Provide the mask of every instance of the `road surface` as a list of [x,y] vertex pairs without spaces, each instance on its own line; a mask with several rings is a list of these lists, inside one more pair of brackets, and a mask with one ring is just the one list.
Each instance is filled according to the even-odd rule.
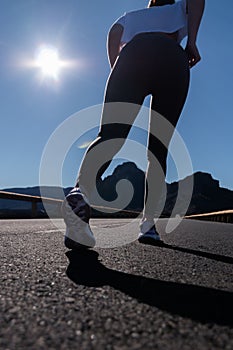
[[[167,220],[158,221],[158,229],[166,245],[159,247],[139,244],[136,240],[138,223],[129,219],[92,220],[92,226],[98,241],[98,247],[85,253],[75,253],[67,250],[63,245],[64,225],[60,219],[53,223],[48,220],[0,220],[0,262],[1,266],[0,285],[0,349],[8,350],[21,349],[65,349],[112,349],[116,350],[137,349],[166,349],[170,350],[186,349],[233,350],[233,225],[190,220],[184,220],[178,228],[170,233],[166,233]],[[114,235],[119,238],[118,243],[114,242]],[[125,239],[126,245],[119,245]]]

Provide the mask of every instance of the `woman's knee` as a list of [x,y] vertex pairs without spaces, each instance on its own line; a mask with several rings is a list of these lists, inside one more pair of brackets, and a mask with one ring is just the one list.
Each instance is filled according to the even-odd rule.
[[98,134],[98,138],[102,139],[100,140],[102,141],[106,141],[114,139],[121,139],[125,140],[127,137],[130,130],[130,127],[126,124],[114,123],[110,123],[112,124],[106,124],[102,125]]

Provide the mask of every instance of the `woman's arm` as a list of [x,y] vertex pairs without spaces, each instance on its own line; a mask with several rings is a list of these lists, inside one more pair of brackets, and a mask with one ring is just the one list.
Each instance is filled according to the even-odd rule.
[[119,24],[114,24],[109,33],[108,38],[108,56],[111,68],[112,68],[119,54],[120,48],[121,39],[123,31],[123,26]]
[[201,59],[196,43],[197,36],[201,20],[203,15],[205,4],[205,0],[187,0],[188,23],[188,38],[186,47],[186,51],[188,55],[190,67],[192,67],[201,60]]

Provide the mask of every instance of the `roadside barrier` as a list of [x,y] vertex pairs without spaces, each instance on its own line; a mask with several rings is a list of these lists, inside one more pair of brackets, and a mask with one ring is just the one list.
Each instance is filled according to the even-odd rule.
[[[33,218],[37,217],[37,203],[44,202],[44,203],[53,204],[57,206],[58,206],[57,211],[59,214],[60,212],[60,207],[63,201],[62,199],[51,198],[45,197],[28,195],[10,192],[2,191],[0,191],[0,198],[3,199],[17,200],[22,201],[31,202],[31,217]],[[94,206],[93,215],[93,217],[99,218],[104,217],[108,218],[109,217],[117,217],[121,218],[128,217],[137,217],[140,213],[139,211],[121,210],[113,214],[111,211],[113,209],[115,210],[116,208],[105,208],[97,206]],[[102,211],[98,211],[98,209],[105,209],[105,210],[104,214]],[[108,209],[109,209],[109,213],[108,214]]]
[[3,191],[0,191],[0,198],[5,199],[16,200],[28,202],[31,202],[31,217],[36,217],[37,213],[37,203],[42,202],[42,200],[45,202],[52,204],[58,205],[59,207],[62,203],[62,200],[58,199],[44,197],[27,195],[23,194],[16,193]]
[[[22,201],[31,202],[31,216],[32,218],[36,217],[37,213],[37,203],[44,202],[58,206],[58,211],[63,201],[64,200],[58,199],[38,196],[34,196],[4,191],[0,191],[0,198],[5,199],[18,200]],[[233,210],[226,210],[224,211],[220,211],[208,213],[189,215],[185,216],[186,219],[192,219],[219,222],[229,223],[233,223]],[[121,210],[115,213],[108,213],[106,207],[105,213],[101,213],[98,209],[104,209],[101,207],[95,206],[93,212],[93,217],[117,217],[121,218],[128,217],[137,217],[140,213],[139,211]],[[116,208],[109,208],[110,210]]]
[[221,211],[208,213],[192,215],[185,216],[185,218],[190,219],[202,220],[218,222],[231,223],[233,223],[233,210],[224,210],[226,211]]

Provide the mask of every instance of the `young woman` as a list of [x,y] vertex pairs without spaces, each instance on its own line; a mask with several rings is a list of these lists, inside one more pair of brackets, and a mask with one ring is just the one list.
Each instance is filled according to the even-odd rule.
[[[67,229],[65,237],[65,244],[68,248],[75,249],[81,245],[92,248],[95,244],[95,239],[89,225],[89,210],[88,200],[98,180],[107,168],[114,156],[122,146],[146,96],[151,95],[151,110],[160,114],[175,128],[185,102],[189,85],[189,70],[201,59],[196,43],[197,36],[204,9],[205,0],[181,0],[176,2],[172,0],[151,0],[147,8],[126,13],[115,22],[110,29],[108,37],[108,53],[110,65],[112,69],[107,82],[100,129],[98,136],[88,149],[82,163],[76,186],[69,194],[63,204],[63,214]],[[162,142],[153,132],[156,128],[156,117],[151,112],[148,146],[148,165],[146,175],[146,186],[143,216],[140,225],[139,242],[146,243],[155,243],[161,240],[154,223],[155,209],[161,194],[161,189],[165,181],[168,146],[173,133],[168,130],[166,134],[166,143]],[[187,36],[187,43],[184,50],[180,45],[181,40]],[[99,152],[106,141],[109,146]],[[100,169],[96,169],[100,163]]]

